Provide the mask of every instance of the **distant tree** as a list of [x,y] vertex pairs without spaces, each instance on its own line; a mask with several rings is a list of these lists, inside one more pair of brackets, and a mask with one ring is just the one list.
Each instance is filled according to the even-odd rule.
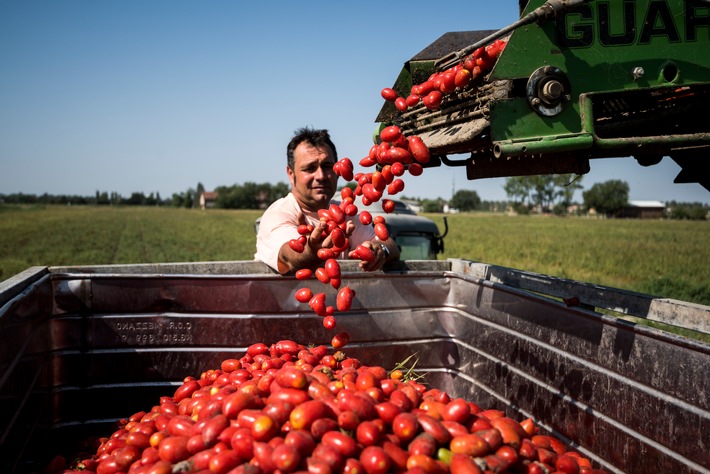
[[194,204],[197,199],[195,194],[195,190],[191,188],[190,188],[185,192],[185,197],[183,203],[183,207],[187,208],[191,208],[194,207]]
[[153,206],[157,205],[159,201],[158,199],[152,191],[145,199],[144,204],[144,205]]
[[173,193],[172,196],[170,203],[171,207],[184,207],[185,195],[184,193]]
[[126,204],[131,205],[143,205],[145,202],[145,196],[143,192],[133,192],[129,198],[125,201]]
[[283,182],[279,182],[274,185],[270,187],[269,200],[268,205],[279,199],[286,196],[290,191],[290,186]]
[[555,208],[564,209],[571,204],[574,192],[582,188],[579,183],[580,178],[573,174],[554,174],[552,175],[543,175],[521,176],[507,178],[504,189],[513,202],[514,207],[518,209],[525,206],[537,208],[544,212]]
[[426,199],[422,201],[422,208],[423,212],[435,213],[436,212],[443,212],[443,204],[441,199],[434,200]]
[[107,192],[102,192],[96,191],[96,204],[99,205],[107,205],[111,203],[110,199],[109,201],[109,196]]
[[451,199],[450,206],[464,212],[478,209],[481,205],[481,200],[477,192],[472,190],[458,190]]
[[523,176],[508,177],[503,188],[508,197],[512,200],[514,204],[519,204],[524,205],[530,201],[531,189],[530,181]]
[[570,206],[573,202],[574,193],[578,190],[582,190],[583,186],[581,185],[582,177],[581,175],[567,174],[562,174],[554,176],[555,185],[558,189],[558,193],[559,203],[566,207]]
[[629,189],[628,183],[620,180],[610,180],[600,183],[596,183],[588,190],[583,193],[583,200],[584,204],[587,209],[594,209],[599,213],[608,216],[617,216],[628,203]]
[[668,205],[670,211],[668,217],[675,219],[703,220],[707,220],[710,212],[710,207],[699,202],[689,203],[680,203],[672,200]]

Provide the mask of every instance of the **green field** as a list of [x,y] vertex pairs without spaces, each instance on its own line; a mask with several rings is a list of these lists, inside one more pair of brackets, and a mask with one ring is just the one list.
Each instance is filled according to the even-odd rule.
[[[445,252],[439,258],[461,258],[703,304],[710,306],[710,221],[588,219],[574,217],[510,216],[501,214],[473,213],[448,215],[449,232],[445,239]],[[202,210],[138,207],[38,206],[34,207],[0,206],[0,281],[32,266],[119,264],[236,260],[252,260],[255,248],[254,221],[261,211],[233,210]],[[443,233],[443,214],[428,214],[439,226]]]

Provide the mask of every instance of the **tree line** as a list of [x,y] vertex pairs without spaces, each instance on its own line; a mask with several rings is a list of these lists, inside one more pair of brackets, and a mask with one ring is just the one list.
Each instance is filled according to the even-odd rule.
[[[587,190],[583,190],[581,176],[572,174],[509,177],[503,187],[509,201],[483,201],[475,190],[459,190],[449,199],[436,199],[400,198],[418,203],[423,211],[430,213],[452,211],[468,212],[473,211],[499,212],[512,210],[520,214],[547,213],[562,215],[573,213],[582,214],[594,209],[597,214],[609,217],[621,217],[629,201],[629,184],[621,180],[612,180],[595,184]],[[115,192],[96,191],[94,196],[31,194],[18,193],[12,194],[0,194],[0,203],[17,204],[110,205],[164,206],[190,208],[200,208],[200,197],[205,190],[201,182],[198,186],[163,199],[158,192],[145,193],[136,191],[126,198]],[[219,186],[215,190],[217,196],[213,207],[223,209],[263,209],[290,191],[290,187],[282,181],[275,184],[247,182],[228,186]],[[685,203],[673,201],[666,203],[666,218],[703,220],[708,218],[710,207],[701,203]],[[575,192],[582,190],[583,203],[576,205],[573,199]],[[356,187],[355,183],[350,182],[347,186]]]

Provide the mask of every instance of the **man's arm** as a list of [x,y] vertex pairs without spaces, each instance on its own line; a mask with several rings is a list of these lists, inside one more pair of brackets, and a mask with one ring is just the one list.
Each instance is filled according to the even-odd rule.
[[288,242],[284,243],[280,248],[278,255],[278,266],[277,271],[282,274],[292,273],[300,269],[308,268],[313,269],[319,266],[322,262],[317,253],[320,248],[325,246],[329,246],[330,236],[324,238],[322,234],[325,228],[324,222],[319,222],[308,237],[308,240],[304,248],[303,252],[298,252],[290,247]]

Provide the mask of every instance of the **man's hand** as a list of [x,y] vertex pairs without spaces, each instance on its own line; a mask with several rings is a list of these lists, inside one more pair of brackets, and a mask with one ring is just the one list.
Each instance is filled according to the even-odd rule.
[[[363,242],[362,246],[371,250],[375,258],[369,261],[360,259],[359,267],[365,271],[375,271],[381,269],[384,264],[390,261],[399,259],[399,249],[394,241],[390,237],[385,241],[378,241],[380,240]],[[351,258],[360,258],[357,253],[357,251],[351,251],[348,256]]]

